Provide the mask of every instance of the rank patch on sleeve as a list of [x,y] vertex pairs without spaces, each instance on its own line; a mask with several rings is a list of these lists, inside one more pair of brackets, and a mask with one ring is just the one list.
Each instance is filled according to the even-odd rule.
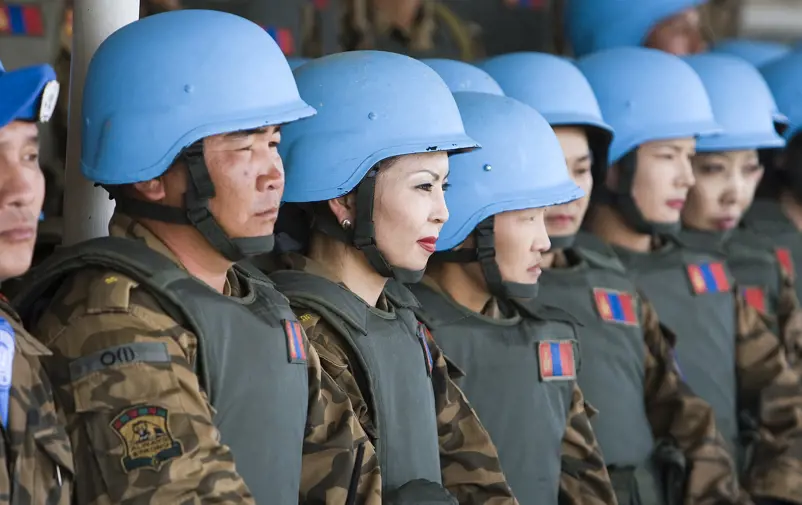
[[741,289],[741,293],[748,305],[752,306],[757,311],[762,314],[766,314],[766,308],[765,295],[763,289],[759,287],[753,287],[744,287]]
[[730,289],[729,279],[722,263],[717,262],[715,263],[708,263],[687,265],[687,270],[693,291],[697,294],[724,292]]
[[427,368],[427,374],[431,377],[434,365],[433,358],[429,344],[429,340],[434,341],[428,328],[423,323],[419,323],[417,332],[424,356]]
[[0,35],[11,35],[41,37],[44,33],[44,27],[41,8],[39,5],[31,4],[5,4],[0,1]]
[[122,466],[126,473],[140,468],[150,468],[158,471],[162,464],[183,454],[183,448],[180,442],[174,440],[170,432],[168,424],[169,412],[165,408],[154,406],[141,406],[127,409],[112,420],[110,426],[122,441],[124,446],[124,455],[121,460]]
[[571,380],[575,379],[575,366],[574,347],[572,342],[568,341],[543,341],[538,343],[538,355],[541,380],[545,381],[566,380]]
[[300,364],[307,364],[307,355],[303,338],[303,330],[301,325],[298,321],[282,320],[283,324],[287,343],[288,355],[288,359],[289,363]]
[[634,296],[628,293],[604,289],[602,288],[594,288],[593,293],[597,309],[601,318],[605,321],[618,323],[627,325],[638,326],[638,320],[636,316]]
[[775,248],[775,254],[777,259],[782,269],[786,275],[792,279],[794,278],[795,272],[792,254],[788,248]]

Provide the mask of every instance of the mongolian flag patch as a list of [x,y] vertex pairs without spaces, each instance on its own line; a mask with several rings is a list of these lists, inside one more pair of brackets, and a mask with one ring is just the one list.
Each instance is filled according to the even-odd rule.
[[44,28],[42,11],[40,6],[35,4],[7,4],[0,1],[0,34],[5,35],[14,35],[39,37],[44,35]]
[[788,248],[775,248],[775,254],[777,259],[784,273],[793,280],[795,274],[795,270],[792,255]]
[[289,363],[304,364],[307,362],[307,357],[303,337],[304,333],[301,325],[298,321],[282,320],[286,337]]
[[618,323],[627,325],[638,326],[638,320],[636,316],[634,296],[628,293],[600,288],[593,288],[593,294],[597,309],[601,318],[605,321]]
[[424,324],[420,323],[418,325],[418,337],[423,351],[427,369],[427,374],[431,377],[434,365],[433,358],[429,344],[429,341],[433,341],[433,338],[428,328]]
[[748,305],[752,306],[755,309],[762,314],[766,314],[766,306],[764,290],[760,287],[753,287],[744,287],[741,289],[741,293]]
[[708,263],[687,265],[687,270],[693,291],[697,294],[724,292],[730,290],[730,284],[723,263]]
[[294,39],[293,34],[289,29],[276,27],[277,26],[268,25],[263,27],[277,43],[285,56],[291,56],[295,54]]
[[538,343],[538,357],[540,369],[540,378],[544,381],[569,380],[575,379],[575,360],[573,343],[569,341],[542,341]]

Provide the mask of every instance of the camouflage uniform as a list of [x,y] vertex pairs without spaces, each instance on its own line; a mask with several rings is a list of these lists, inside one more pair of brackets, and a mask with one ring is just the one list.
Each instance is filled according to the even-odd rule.
[[[437,416],[441,473],[443,486],[463,505],[488,505],[517,504],[501,470],[496,449],[487,433],[462,393],[452,380],[453,375],[460,373],[448,365],[444,356],[434,342],[430,340],[429,345],[434,363],[431,373]],[[375,440],[378,434],[372,420],[374,416],[370,410],[355,376],[360,365],[351,362],[349,345],[337,331],[317,314],[303,308],[297,308],[296,312],[313,345],[318,351],[324,369],[349,396],[359,421],[371,439]],[[282,259],[285,267],[310,273],[338,282],[325,267],[297,254],[287,254]],[[382,295],[377,303],[377,308],[387,307],[387,299]]]
[[49,351],[24,329],[17,315],[0,294],[0,320],[9,323],[15,334],[15,347],[8,413],[8,426],[4,431],[0,477],[0,502],[8,504],[42,505],[49,504],[67,505],[71,503],[74,476],[72,451],[69,438],[63,427],[63,420],[57,412],[50,383],[39,360],[51,355]]
[[373,49],[406,54],[415,58],[445,58],[468,61],[484,57],[484,51],[479,39],[480,31],[477,25],[468,22],[461,18],[450,8],[443,3],[436,0],[423,0],[416,21],[408,34],[393,25],[391,19],[383,20],[379,14],[369,7],[370,0],[346,0],[345,24],[343,34],[343,50]]
[[[676,372],[672,347],[675,337],[669,330],[661,325],[654,307],[638,294],[633,292],[633,305],[639,308],[636,323],[644,340],[645,356],[643,382],[643,400],[647,419],[655,439],[672,439],[685,457],[688,470],[686,477],[685,502],[700,505],[706,504],[735,503],[748,499],[738,486],[735,464],[716,426],[715,416],[712,407],[693,393]],[[551,273],[575,267],[582,261],[570,251],[555,251],[554,261],[550,270],[545,271],[540,283],[543,296],[549,293],[549,284],[561,282],[559,275],[550,278]],[[601,415],[614,418],[627,413],[603,411]],[[611,324],[625,332],[627,327],[600,320],[597,324]],[[601,387],[614,387],[612,383]]]
[[[46,366],[56,386],[57,396],[66,409],[68,432],[75,448],[77,473],[86,476],[77,488],[78,503],[140,503],[160,504],[224,502],[229,503],[256,503],[236,468],[230,449],[220,443],[220,435],[213,422],[214,412],[193,368],[199,353],[197,337],[173,320],[149,293],[128,278],[111,271],[96,268],[86,269],[65,281],[36,322],[37,335],[56,355]],[[310,349],[308,356],[309,406],[305,434],[300,499],[306,503],[343,503],[353,471],[353,448],[366,439],[354,417],[347,397],[321,369],[317,355]],[[152,469],[126,469],[121,463],[126,448],[110,422],[114,417],[143,402],[163,407],[167,412],[165,429],[184,449]],[[161,342],[168,348],[170,365],[143,363],[115,364],[71,380],[71,369],[78,359],[109,348],[136,342]],[[120,214],[113,216],[109,234],[140,241],[178,263],[169,249],[143,226]],[[367,443],[359,489],[359,503],[380,503],[380,476],[371,443]],[[239,287],[235,275],[229,275],[223,295],[238,296]]]

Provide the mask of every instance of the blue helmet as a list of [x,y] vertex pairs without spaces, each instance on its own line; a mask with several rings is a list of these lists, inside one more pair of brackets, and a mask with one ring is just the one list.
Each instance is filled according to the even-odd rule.
[[279,149],[285,164],[286,180],[284,202],[315,202],[339,197],[351,191],[379,161],[398,155],[439,151],[450,151],[478,147],[477,143],[466,135],[457,106],[447,86],[434,70],[419,61],[403,55],[378,51],[353,51],[326,56],[312,61],[298,69],[295,76],[302,97],[318,109],[318,114],[307,120],[288,125],[282,129],[282,140]]
[[[545,53],[521,52],[494,57],[483,62],[482,66],[500,85],[505,95],[516,99],[537,110],[548,122],[551,126],[562,126],[573,125],[590,127],[602,133],[608,146],[612,137],[612,129],[603,119],[598,102],[588,81],[574,63],[567,59]],[[606,161],[606,145],[604,156]]]
[[[216,194],[205,161],[202,139],[209,136],[291,122],[314,114],[314,110],[301,99],[287,61],[273,38],[259,26],[243,18],[222,12],[202,10],[180,10],[153,15],[127,25],[112,34],[101,44],[90,63],[84,88],[81,169],[87,179],[107,186],[120,211],[136,217],[145,217],[195,227],[221,255],[235,262],[247,256],[268,252],[273,248],[273,236],[230,238],[211,213],[208,202]],[[191,181],[185,196],[185,208],[171,207],[130,197],[118,186],[152,179],[164,173],[179,158],[185,163]]]
[[[481,93],[464,92],[454,94],[468,133],[484,146],[473,152],[455,155],[451,160],[450,187],[446,197],[450,217],[443,227],[437,242],[436,261],[479,262],[490,292],[499,297],[531,298],[537,294],[537,285],[504,281],[495,259],[493,216],[504,212],[562,204],[582,197],[584,193],[570,178],[559,141],[546,120],[534,109],[512,98]],[[451,250],[461,244],[471,233],[476,235],[476,245],[471,249]]]
[[207,136],[289,122],[314,114],[314,110],[300,99],[289,65],[278,46],[269,34],[257,25],[238,16],[221,12],[201,10],[181,10],[150,16],[122,27],[103,42],[91,60],[84,89],[81,169],[87,179],[104,184],[123,184],[149,180],[165,172],[184,148]]
[[356,205],[354,226],[344,230],[333,218],[333,213],[311,209],[315,229],[362,250],[371,265],[379,274],[405,282],[415,282],[422,277],[424,271],[411,271],[389,264],[376,244],[372,216],[378,163],[389,158],[407,154],[455,151],[479,147],[477,143],[466,134],[458,108],[448,87],[434,70],[418,60],[399,54],[377,51],[353,51],[323,57],[305,64],[296,71],[295,76],[302,98],[318,107],[317,116],[283,127],[279,150],[284,160],[286,177],[284,201],[299,204],[329,200],[355,191],[358,202],[370,202]]
[[59,84],[56,80],[56,76],[52,67],[48,65],[33,66],[7,72],[0,62],[0,128],[16,120],[40,122],[48,122],[55,108],[59,90]]
[[705,54],[685,58],[686,62],[696,71],[706,88],[717,123],[722,127],[723,131],[718,134],[701,136],[697,141],[696,147],[699,152],[727,151],[749,149],[779,148],[785,146],[785,141],[777,132],[775,121],[777,107],[768,86],[757,69],[747,62],[735,56],[719,54]]
[[780,112],[788,118],[788,127],[783,133],[784,137],[789,141],[802,130],[802,52],[793,52],[760,68],[761,73],[771,90]]
[[287,58],[288,64],[289,62],[290,67],[293,71],[299,67],[310,61],[310,59],[309,58],[297,57],[289,57],[291,58]]
[[600,104],[603,116],[615,131],[608,158],[610,165],[645,142],[685,137],[696,137],[720,131],[720,126],[716,124],[708,96],[701,80],[691,67],[680,58],[658,50],[643,48],[619,48],[600,52],[578,60],[578,66],[590,83]]
[[774,60],[781,58],[790,52],[791,48],[784,44],[779,43],[762,41],[741,39],[727,39],[717,43],[711,48],[711,52],[716,53],[722,53],[740,57],[756,67],[760,67]]
[[450,161],[449,189],[446,196],[450,216],[442,229],[437,242],[438,251],[451,249],[463,242],[480,222],[486,218],[503,212],[556,205],[583,197],[583,192],[569,177],[563,153],[557,137],[545,119],[534,109],[512,98],[478,93],[455,93],[455,97],[464,121],[467,133],[482,144],[482,149],[453,156]]
[[622,172],[616,188],[610,189],[604,184],[594,185],[594,198],[616,208],[634,230],[644,234],[672,234],[679,230],[679,223],[659,223],[646,221],[632,195],[632,187],[637,167],[632,153],[642,144],[647,142],[713,134],[721,131],[714,118],[710,102],[701,79],[689,65],[680,58],[658,50],[632,47],[612,49],[593,54],[579,60],[578,65],[592,86],[600,105],[603,116],[615,131],[608,158],[609,164],[617,163]]
[[609,48],[642,46],[652,29],[663,20],[702,4],[707,0],[569,0],[565,10],[565,29],[575,55],[578,57]]
[[446,83],[452,92],[475,92],[491,94],[500,96],[504,94],[501,88],[495,80],[489,75],[478,67],[468,63],[460,61],[447,59],[422,59],[421,61],[425,63],[437,72]]

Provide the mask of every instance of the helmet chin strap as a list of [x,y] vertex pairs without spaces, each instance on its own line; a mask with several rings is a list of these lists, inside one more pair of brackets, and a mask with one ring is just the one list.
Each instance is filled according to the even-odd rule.
[[269,253],[274,248],[274,235],[244,238],[230,238],[209,210],[209,202],[216,194],[204,157],[202,140],[181,151],[177,159],[184,161],[187,167],[189,183],[184,198],[184,208],[177,208],[133,198],[112,187],[110,193],[116,202],[117,209],[128,215],[168,223],[194,226],[213,248],[230,261],[237,262],[254,255]]

